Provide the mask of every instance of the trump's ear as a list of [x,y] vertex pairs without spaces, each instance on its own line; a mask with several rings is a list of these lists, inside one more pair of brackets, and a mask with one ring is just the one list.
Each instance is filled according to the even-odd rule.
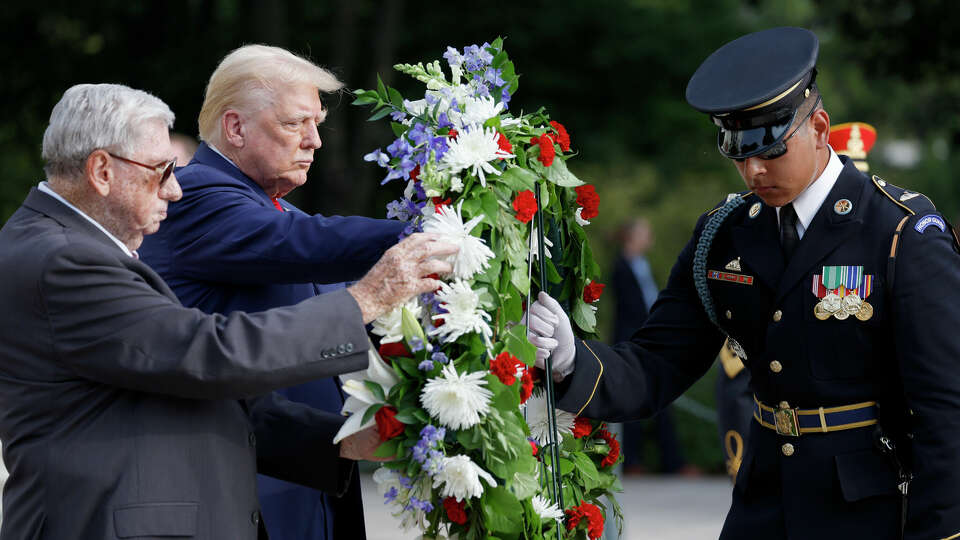
[[245,131],[243,121],[239,112],[230,108],[225,112],[221,118],[221,127],[223,134],[223,139],[229,144],[237,148],[241,148],[245,146]]
[[112,167],[111,158],[105,150],[99,149],[91,153],[87,158],[85,165],[85,180],[89,186],[101,196],[106,197],[110,191],[111,183],[115,182],[117,178]]

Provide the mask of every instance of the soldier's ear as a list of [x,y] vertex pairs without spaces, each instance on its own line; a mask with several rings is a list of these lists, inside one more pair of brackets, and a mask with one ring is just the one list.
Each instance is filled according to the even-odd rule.
[[816,146],[818,149],[826,147],[829,143],[830,121],[829,115],[824,109],[820,108],[813,113],[811,117],[812,127],[813,128],[816,140]]
[[105,150],[99,149],[91,153],[87,158],[85,165],[85,180],[88,185],[102,197],[106,197],[110,191],[111,184],[115,182],[117,177],[113,168],[111,158]]

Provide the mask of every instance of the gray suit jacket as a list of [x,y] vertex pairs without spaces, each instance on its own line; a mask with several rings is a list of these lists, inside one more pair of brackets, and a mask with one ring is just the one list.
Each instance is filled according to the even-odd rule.
[[365,367],[368,344],[358,305],[346,291],[333,292],[292,306],[254,314],[211,315],[183,307],[159,276],[141,262],[126,255],[98,229],[55,199],[35,189],[0,231],[0,438],[10,475],[3,496],[2,540],[33,539],[195,538],[240,540],[257,538],[260,522],[255,488],[256,438],[240,399]]

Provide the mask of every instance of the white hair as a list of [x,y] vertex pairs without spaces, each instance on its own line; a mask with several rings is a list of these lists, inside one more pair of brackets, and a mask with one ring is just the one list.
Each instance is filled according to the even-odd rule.
[[95,150],[102,149],[128,155],[134,153],[142,133],[141,129],[144,123],[150,120],[161,120],[169,129],[173,126],[174,114],[162,100],[148,93],[117,84],[80,84],[69,88],[51,112],[50,121],[43,138],[42,155],[45,162],[44,170],[49,177],[78,177],[82,175],[87,157]]
[[231,52],[220,63],[211,76],[206,89],[204,100],[198,119],[200,139],[214,144],[223,143],[221,119],[224,113],[231,109],[254,113],[274,103],[276,92],[289,85],[310,84],[320,92],[329,93],[340,90],[344,85],[334,74],[306,59],[279,47],[260,45],[246,45]]

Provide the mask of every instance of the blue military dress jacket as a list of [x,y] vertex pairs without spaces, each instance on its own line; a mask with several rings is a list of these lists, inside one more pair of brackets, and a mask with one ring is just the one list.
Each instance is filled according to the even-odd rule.
[[[900,473],[889,454],[880,450],[881,436],[897,442],[898,459],[912,472],[905,535],[909,539],[954,538],[960,531],[960,359],[960,259],[952,230],[922,195],[908,192],[864,175],[843,157],[844,169],[788,262],[782,257],[776,211],[751,194],[739,195],[741,201],[718,226],[707,226],[713,213],[703,215],[642,329],[626,342],[610,346],[594,341],[578,342],[575,372],[561,385],[560,408],[587,416],[615,421],[650,416],[677,397],[708,370],[727,334],[738,343],[750,371],[752,391],[760,403],[751,429],[721,539],[801,539],[900,538]],[[830,286],[837,284],[832,274],[841,269],[852,277],[849,290],[858,290],[870,309],[839,317],[824,309],[824,273]],[[791,434],[789,416],[799,408],[802,434]],[[697,247],[705,232],[714,235],[709,249],[698,256]],[[696,283],[706,285],[706,305]],[[774,417],[773,407],[787,415]]]
[[[324,285],[359,279],[399,237],[403,223],[362,217],[308,215],[284,200],[279,201],[285,211],[280,213],[260,186],[204,143],[189,164],[175,172],[183,190],[183,199],[169,206],[168,216],[156,234],[147,237],[138,253],[164,278],[184,305],[196,307],[205,312],[227,314],[234,311],[259,311],[273,307],[290,305],[324,292]],[[364,532],[359,483],[354,463],[338,458],[338,448],[330,442],[344,420],[339,414],[343,399],[337,379],[329,378],[290,388],[249,403],[259,446],[270,445],[269,455],[329,462],[330,494],[261,475],[258,479],[258,491],[267,530],[273,540],[363,538]],[[277,400],[302,403],[301,417],[294,417],[302,429],[280,430],[271,428],[278,420],[270,415],[271,405]],[[325,449],[307,458],[297,451],[309,444]],[[288,433],[302,434],[290,439]]]

